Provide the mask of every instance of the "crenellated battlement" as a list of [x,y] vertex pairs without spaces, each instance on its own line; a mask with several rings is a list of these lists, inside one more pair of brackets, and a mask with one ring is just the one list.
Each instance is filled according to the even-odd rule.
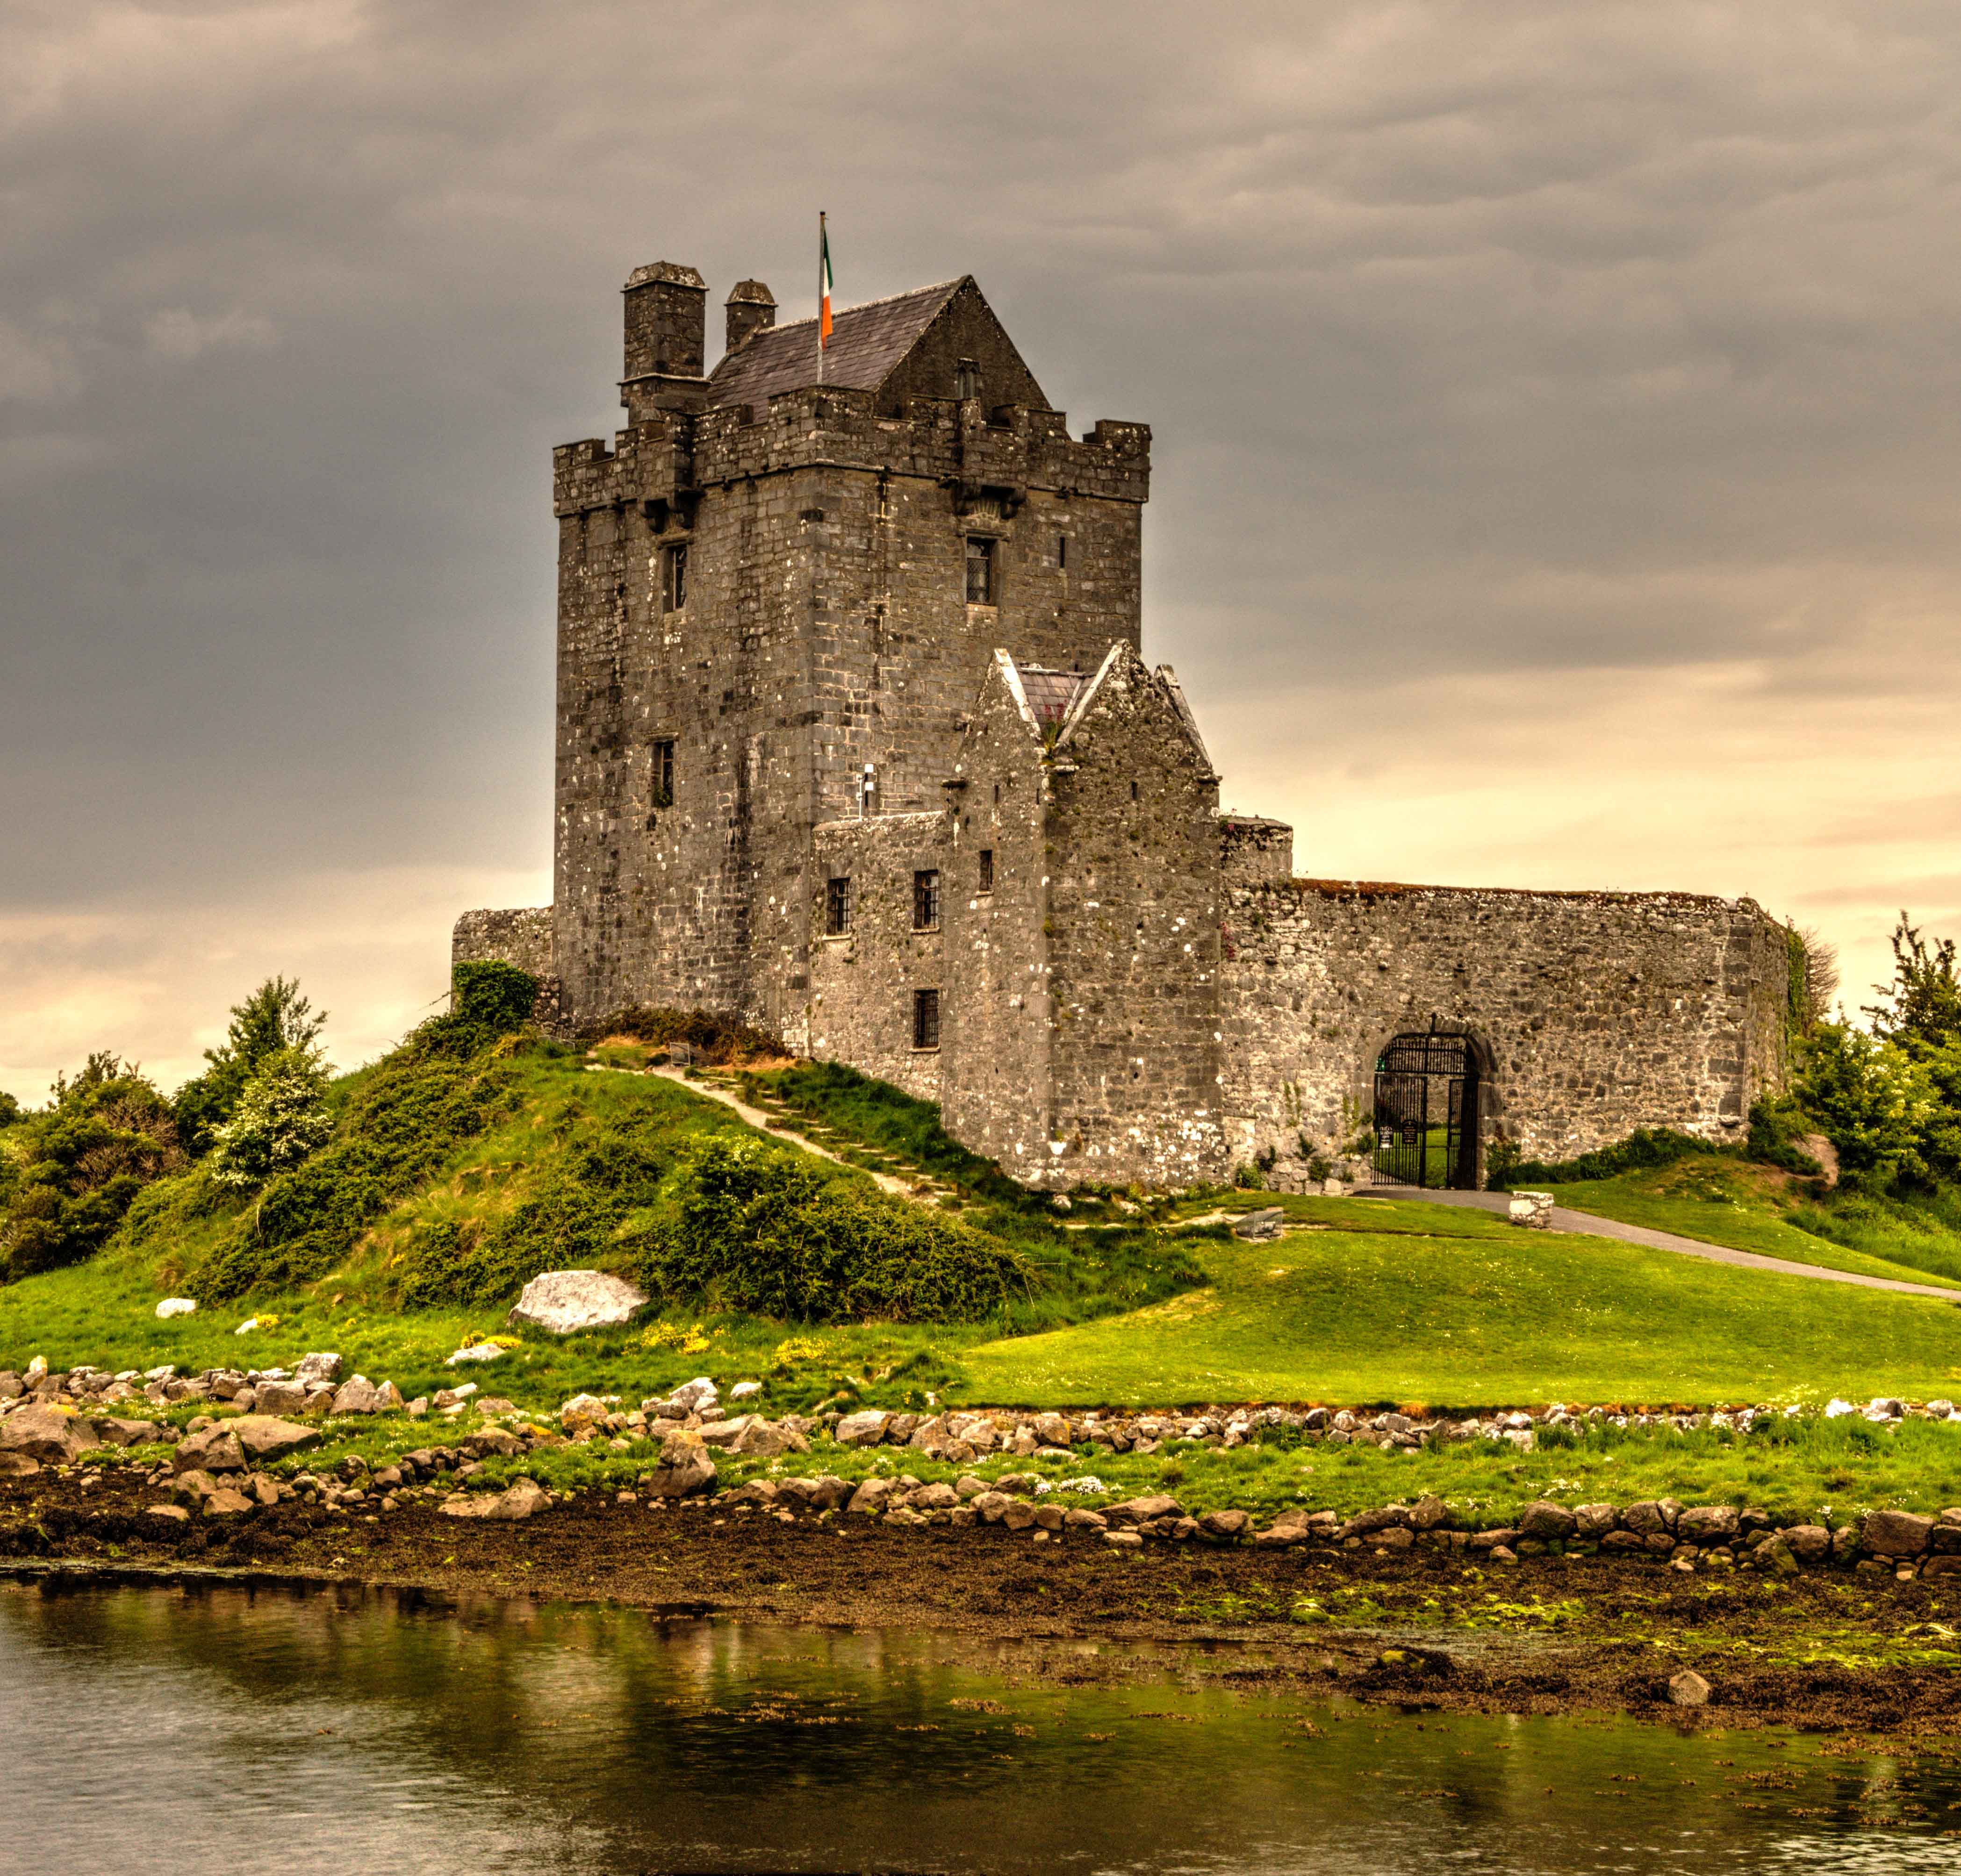
[[1065,413],[1043,408],[1008,406],[984,416],[975,402],[912,397],[902,418],[878,415],[872,392],[816,386],[771,396],[761,416],[747,403],[690,413],[658,411],[616,433],[611,448],[595,438],[554,450],[554,511],[562,516],[626,502],[675,502],[706,488],[819,467],[919,478],[954,489],[959,495],[1001,495],[1017,503],[1031,490],[1143,504],[1149,498],[1151,430],[1145,424],[1101,419],[1083,438],[1070,437]]

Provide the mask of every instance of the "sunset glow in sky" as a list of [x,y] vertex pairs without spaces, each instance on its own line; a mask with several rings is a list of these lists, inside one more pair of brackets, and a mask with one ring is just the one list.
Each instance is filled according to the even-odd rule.
[[442,995],[455,913],[549,897],[553,553],[550,448],[617,428],[620,282],[643,261],[688,262],[709,282],[711,336],[737,279],[767,279],[789,320],[812,310],[816,212],[827,209],[840,304],[972,272],[1073,428],[1109,416],[1154,426],[1144,650],[1178,669],[1235,808],[1293,820],[1298,871],[1324,877],[1747,894],[1839,944],[1851,1004],[1883,973],[1896,914],[1961,934],[1961,13],[1948,4],[1530,4],[827,5],[326,0],[12,1],[0,33],[0,1086],[33,1103],[92,1048],[114,1047],[174,1085],[260,977],[298,974],[343,1066],[376,1054]]

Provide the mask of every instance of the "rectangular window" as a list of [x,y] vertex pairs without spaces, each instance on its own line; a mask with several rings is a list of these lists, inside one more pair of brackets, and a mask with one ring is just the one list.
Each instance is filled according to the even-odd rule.
[[827,882],[826,906],[826,934],[834,935],[846,934],[850,930],[851,909],[850,883],[849,877],[830,878]]
[[978,856],[978,892],[984,893],[992,893],[994,887],[994,855],[993,849],[980,849]]
[[939,924],[940,874],[937,869],[924,869],[914,871],[913,928],[923,931],[936,928]]
[[966,543],[966,600],[969,605],[995,605],[995,540],[985,537],[969,537]]
[[937,988],[916,989],[914,992],[914,1048],[917,1050],[936,1050],[939,1046],[939,991]]
[[979,399],[981,390],[981,373],[977,362],[971,359],[961,359],[958,363],[955,376],[956,397],[961,401]]
[[672,739],[660,739],[652,743],[650,768],[652,805],[659,809],[672,805],[674,779],[675,741]]
[[1058,568],[1066,570],[1068,564],[1068,537],[1065,535],[1057,537],[1057,559]]
[[679,542],[665,549],[663,556],[663,610],[671,611],[682,609],[687,604],[688,548],[687,543]]

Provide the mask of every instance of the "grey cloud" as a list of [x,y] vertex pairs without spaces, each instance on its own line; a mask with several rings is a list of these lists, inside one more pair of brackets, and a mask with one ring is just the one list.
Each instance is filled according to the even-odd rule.
[[[1727,789],[1752,739],[1801,721],[1820,695],[1854,700],[1900,735],[1900,700],[1956,696],[1954,490],[1961,21],[1931,4],[1443,4],[945,8],[382,0],[79,3],[0,15],[0,154],[10,222],[0,262],[0,874],[17,909],[208,892],[231,907],[324,866],[535,870],[548,839],[551,444],[613,428],[620,280],[643,260],[691,260],[716,288],[760,273],[794,316],[809,306],[812,220],[826,207],[847,299],[973,270],[1072,419],[1145,418],[1159,438],[1149,540],[1148,648],[1179,664],[1226,766],[1267,776],[1265,699],[1284,699],[1296,737],[1393,776],[1399,760],[1351,729],[1417,675],[1466,696],[1602,689],[1634,672],[1656,743]],[[1659,706],[1693,674],[1741,672],[1727,718]],[[1453,852],[1510,858],[1499,810],[1481,804]],[[1507,756],[1528,794],[1585,748]],[[1864,756],[1845,741],[1825,755],[1854,796]]]

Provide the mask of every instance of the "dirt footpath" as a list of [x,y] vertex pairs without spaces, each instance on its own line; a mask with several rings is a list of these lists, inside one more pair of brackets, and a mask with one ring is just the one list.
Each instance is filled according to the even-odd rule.
[[[1961,1591],[1871,1576],[1686,1576],[1651,1564],[1591,1558],[1473,1565],[1459,1553],[1414,1550],[1397,1555],[1156,1543],[1120,1553],[1089,1534],[1059,1534],[1044,1543],[1002,1527],[898,1529],[837,1514],[782,1522],[768,1512],[624,1503],[591,1495],[511,1524],[448,1517],[422,1500],[375,1518],[291,1502],[228,1518],[167,1521],[148,1511],[160,1494],[138,1474],[107,1470],[88,1489],[56,1473],[0,1483],[0,1559],[11,1569],[91,1569],[113,1574],[218,1569],[285,1580],[368,1583],[444,1594],[611,1601],[658,1613],[1007,1636],[1186,1645],[1193,1671],[1228,1677],[1314,1683],[1405,1706],[1538,1712],[1609,1708],[1692,1724],[1779,1724],[1924,1737],[1961,1735]],[[1694,1667],[1711,1686],[1707,1707],[1672,1706],[1668,1680],[1683,1667]],[[1121,1657],[1073,1657],[1071,1674],[1121,1673]]]

